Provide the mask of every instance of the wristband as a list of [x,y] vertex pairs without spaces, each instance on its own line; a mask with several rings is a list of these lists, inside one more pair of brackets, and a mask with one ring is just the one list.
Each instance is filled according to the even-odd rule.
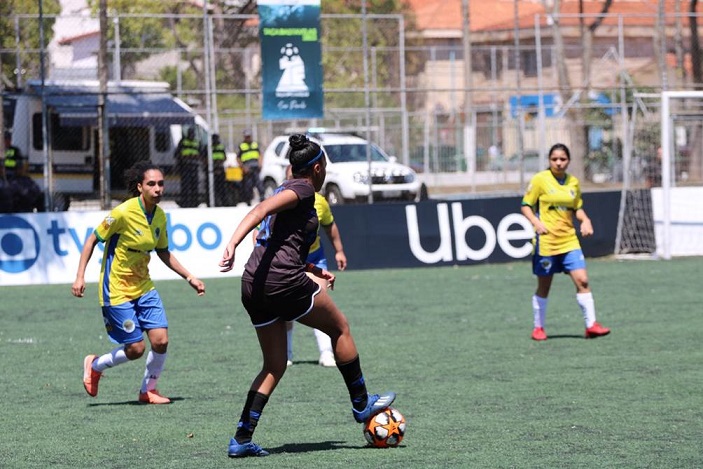
[[306,265],[306,269],[308,272],[312,272],[315,267],[315,265],[311,263],[307,263]]
[[188,276],[186,280],[189,284],[194,277],[192,276],[189,276],[189,278]]

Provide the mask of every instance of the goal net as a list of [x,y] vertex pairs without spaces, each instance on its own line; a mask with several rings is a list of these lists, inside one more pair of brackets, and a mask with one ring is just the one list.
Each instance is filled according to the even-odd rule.
[[615,251],[616,255],[629,255],[636,254],[668,259],[672,256],[703,255],[703,202],[703,143],[703,92],[687,91],[671,91],[658,94],[636,94],[630,115],[628,136],[629,152],[625,152],[623,163],[623,185]]

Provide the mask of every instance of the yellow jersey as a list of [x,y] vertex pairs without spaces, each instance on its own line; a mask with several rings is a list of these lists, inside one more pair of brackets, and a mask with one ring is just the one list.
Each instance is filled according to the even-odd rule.
[[164,211],[158,205],[152,214],[146,214],[140,197],[134,197],[115,207],[94,231],[97,239],[105,243],[100,275],[99,292],[99,301],[101,306],[118,305],[138,298],[154,288],[148,268],[152,250],[161,251],[168,251],[167,219]]
[[558,181],[548,169],[534,175],[522,200],[522,205],[531,206],[548,231],[547,235],[537,235],[534,241],[539,249],[538,254],[544,256],[551,256],[565,253],[576,249],[580,249],[580,245],[573,222],[574,214],[583,204],[579,181],[574,176],[567,174],[563,182]]
[[[324,196],[316,192],[315,197],[314,207],[317,213],[320,226],[328,226],[335,222],[329,204]],[[319,226],[318,229],[318,233],[308,252],[312,253],[321,248],[321,242],[319,232]]]

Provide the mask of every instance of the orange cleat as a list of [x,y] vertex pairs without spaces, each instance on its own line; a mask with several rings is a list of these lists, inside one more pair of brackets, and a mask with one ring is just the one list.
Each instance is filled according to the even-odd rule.
[[139,402],[150,404],[170,404],[171,400],[168,398],[163,396],[156,390],[151,390],[153,391],[148,391],[144,393],[139,393]]
[[545,329],[541,327],[537,327],[533,329],[531,339],[537,341],[543,341],[547,340],[547,336],[544,330]]
[[607,335],[611,332],[609,328],[604,327],[597,322],[593,322],[595,323],[590,327],[585,330],[585,338],[589,339],[590,338],[594,338]]
[[87,355],[84,359],[84,365],[83,381],[84,387],[86,391],[89,395],[93,397],[97,396],[98,392],[98,384],[101,377],[102,373],[94,370],[92,367],[93,362],[97,359],[97,355],[90,354],[92,355]]

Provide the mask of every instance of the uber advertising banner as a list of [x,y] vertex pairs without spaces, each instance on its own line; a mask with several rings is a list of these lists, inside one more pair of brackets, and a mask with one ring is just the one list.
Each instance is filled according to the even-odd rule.
[[[333,206],[333,213],[341,234],[350,269],[366,269],[475,264],[527,260],[531,257],[533,230],[529,222],[519,213],[520,199],[516,197],[454,201],[428,201],[416,204],[401,203]],[[62,212],[0,215],[0,285],[63,283],[70,284],[74,281],[80,255],[86,240],[108,212]],[[167,211],[170,249],[193,274],[201,278],[240,276],[252,250],[252,243],[243,241],[236,251],[234,270],[226,274],[220,274],[218,264],[225,246],[237,225],[249,211],[249,207],[202,209],[179,209]],[[586,257],[610,255],[614,249],[620,192],[584,194],[585,208],[593,222],[595,235],[581,241]],[[149,269],[154,280],[179,278],[153,254]],[[86,272],[86,282],[98,282],[103,246],[98,244]],[[326,237],[322,235],[329,266],[335,266],[334,253]]]
[[262,62],[262,88],[263,96],[262,117],[266,120],[283,120],[305,118],[323,118],[323,76],[321,60],[320,31],[320,0],[258,0],[259,28]]
[[[53,212],[49,213],[0,215],[0,285],[45,284],[73,283],[82,249],[88,237],[109,212],[91,211],[87,212]],[[252,244],[244,242],[237,248],[234,269],[226,274],[220,274],[218,264],[225,246],[240,220],[249,212],[248,206],[243,208],[183,209],[167,211],[168,222],[169,248],[184,265],[195,275],[201,278],[229,276],[240,276],[251,252]],[[104,244],[100,243],[96,247],[84,277],[87,283],[98,282]],[[181,278],[164,265],[156,254],[152,253],[149,269],[153,280]]]
[[[341,234],[349,269],[363,269],[476,264],[530,260],[534,231],[530,223],[520,212],[521,197],[509,198],[483,199],[455,201],[428,201],[415,204],[377,204],[370,206],[334,206],[333,213]],[[584,208],[593,222],[595,235],[581,240],[581,246],[587,258],[613,254],[614,249],[620,196],[619,192],[584,194]],[[323,236],[328,265],[335,266],[333,248]]]

